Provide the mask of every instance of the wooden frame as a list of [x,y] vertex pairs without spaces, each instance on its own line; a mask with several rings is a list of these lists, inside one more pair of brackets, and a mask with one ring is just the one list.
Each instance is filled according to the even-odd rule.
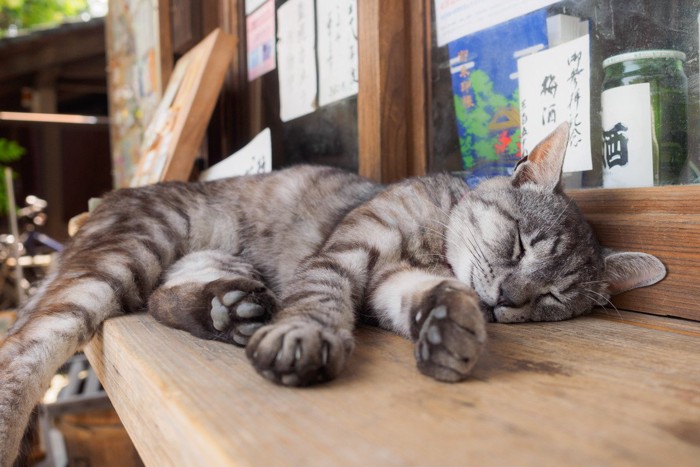
[[234,37],[217,28],[180,59],[173,70],[170,81],[151,123],[145,133],[141,159],[131,185],[138,186],[159,181],[180,180],[188,179],[209,120],[217,100],[236,42]]

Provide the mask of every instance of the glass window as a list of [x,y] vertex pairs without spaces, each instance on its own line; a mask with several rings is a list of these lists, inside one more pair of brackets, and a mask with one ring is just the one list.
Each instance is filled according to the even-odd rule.
[[[510,173],[515,162],[532,148],[538,139],[566,119],[572,125],[565,169],[566,187],[636,187],[700,182],[700,159],[697,128],[700,123],[700,81],[698,73],[698,26],[700,2],[693,0],[675,0],[660,2],[652,0],[588,0],[511,2],[517,16],[510,18],[502,2],[435,0],[431,2],[430,104],[431,114],[429,170],[460,172],[471,185],[486,177]],[[465,14],[466,21],[459,21],[459,14]]]

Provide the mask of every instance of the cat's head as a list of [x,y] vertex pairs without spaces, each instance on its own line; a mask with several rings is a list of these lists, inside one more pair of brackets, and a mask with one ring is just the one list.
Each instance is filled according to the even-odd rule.
[[595,305],[605,304],[611,295],[658,282],[666,275],[665,267],[656,257],[643,253],[617,252],[601,247],[574,202],[564,194],[560,183],[563,161],[568,141],[569,125],[563,123],[518,164],[512,177],[499,177],[488,180],[469,193],[453,210],[447,234],[447,257],[457,277],[479,293],[486,316],[499,322],[548,321],[563,320],[589,312]]

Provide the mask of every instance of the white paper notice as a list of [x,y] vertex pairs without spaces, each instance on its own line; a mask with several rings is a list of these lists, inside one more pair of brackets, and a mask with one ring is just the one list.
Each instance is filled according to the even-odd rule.
[[277,9],[278,39],[277,49],[278,59],[278,68],[280,99],[280,119],[285,122],[312,112],[316,109],[317,91],[314,0],[289,0]]
[[603,158],[603,186],[607,188],[628,187],[648,187],[654,185],[653,168],[653,154],[651,100],[649,83],[641,83],[605,90],[602,95]]
[[248,15],[252,13],[266,1],[267,0],[245,0],[245,11],[246,15]]
[[472,0],[434,0],[434,5],[436,17],[437,37],[438,46],[442,46],[464,36],[526,14],[554,3],[559,0],[504,0],[494,1]]
[[317,20],[319,81],[319,105],[323,106],[332,102],[357,94],[358,90],[358,53],[357,0],[317,0],[316,4]]
[[270,129],[266,129],[262,131],[249,143],[244,147],[230,156],[201,173],[199,179],[203,181],[212,180],[236,176],[270,172],[272,169],[272,158],[271,135]]
[[518,67],[521,121],[521,144],[523,155],[528,154],[536,145],[562,122],[568,121],[571,126],[569,137],[569,143],[563,169],[564,172],[578,172],[592,169],[590,138],[590,61],[589,36],[586,35],[553,48],[518,59]]

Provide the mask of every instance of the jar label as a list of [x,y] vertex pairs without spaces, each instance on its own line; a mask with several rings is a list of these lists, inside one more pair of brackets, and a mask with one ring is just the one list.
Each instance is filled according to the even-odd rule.
[[603,187],[608,188],[631,187],[648,187],[654,185],[653,156],[653,122],[651,108],[651,96],[649,83],[640,83],[605,90],[602,94],[603,160]]

